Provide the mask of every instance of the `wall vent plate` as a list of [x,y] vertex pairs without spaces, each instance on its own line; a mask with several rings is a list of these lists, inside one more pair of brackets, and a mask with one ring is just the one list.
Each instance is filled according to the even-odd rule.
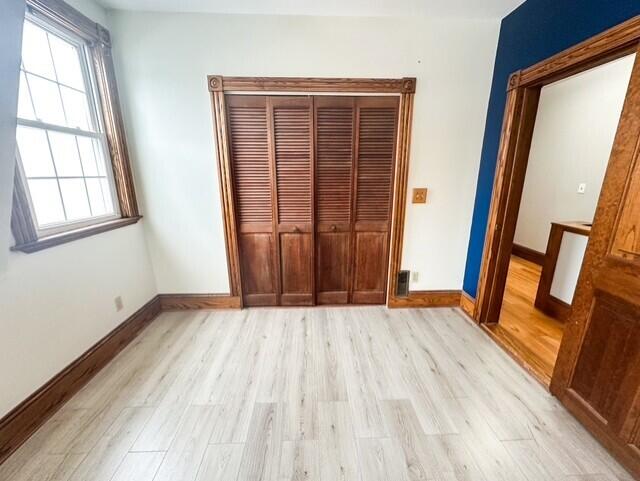
[[409,291],[410,271],[406,270],[401,270],[398,274],[396,292],[396,296],[401,297],[408,297]]

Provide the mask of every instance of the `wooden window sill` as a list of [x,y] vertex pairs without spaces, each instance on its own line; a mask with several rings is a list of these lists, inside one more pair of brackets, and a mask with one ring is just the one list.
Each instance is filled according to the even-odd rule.
[[31,253],[94,235],[137,223],[143,216],[135,216],[117,219],[61,233],[40,238],[35,241],[23,244],[19,244],[11,247],[11,251],[19,251],[27,253]]

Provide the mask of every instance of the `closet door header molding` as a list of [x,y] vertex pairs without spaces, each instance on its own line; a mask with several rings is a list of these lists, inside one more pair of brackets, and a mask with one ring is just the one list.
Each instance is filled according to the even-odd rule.
[[416,85],[416,78],[408,77],[397,79],[332,78],[308,78],[286,77],[242,77],[211,75],[207,77],[210,92],[254,92],[258,91],[309,92],[347,92],[370,93],[415,93]]

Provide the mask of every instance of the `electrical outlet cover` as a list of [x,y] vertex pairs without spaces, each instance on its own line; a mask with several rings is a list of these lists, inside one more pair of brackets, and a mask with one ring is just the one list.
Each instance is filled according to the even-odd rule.
[[413,191],[412,199],[412,203],[417,204],[422,204],[426,203],[427,199],[427,188],[414,188]]

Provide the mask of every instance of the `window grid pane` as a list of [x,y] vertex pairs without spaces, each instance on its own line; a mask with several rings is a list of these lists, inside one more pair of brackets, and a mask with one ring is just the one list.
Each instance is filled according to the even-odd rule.
[[117,211],[113,201],[110,165],[107,152],[103,147],[97,120],[95,100],[91,93],[91,81],[82,48],[30,21],[25,19],[25,37],[22,54],[17,140],[22,169],[38,229],[48,229],[67,224],[115,215]]
[[97,128],[96,123],[90,114],[87,81],[84,77],[81,51],[79,47],[61,38],[26,20],[25,25],[25,37],[22,50],[23,61],[21,67],[22,72],[26,74],[24,81],[21,77],[21,88],[30,99],[35,109],[35,119],[52,124],[96,132]]

